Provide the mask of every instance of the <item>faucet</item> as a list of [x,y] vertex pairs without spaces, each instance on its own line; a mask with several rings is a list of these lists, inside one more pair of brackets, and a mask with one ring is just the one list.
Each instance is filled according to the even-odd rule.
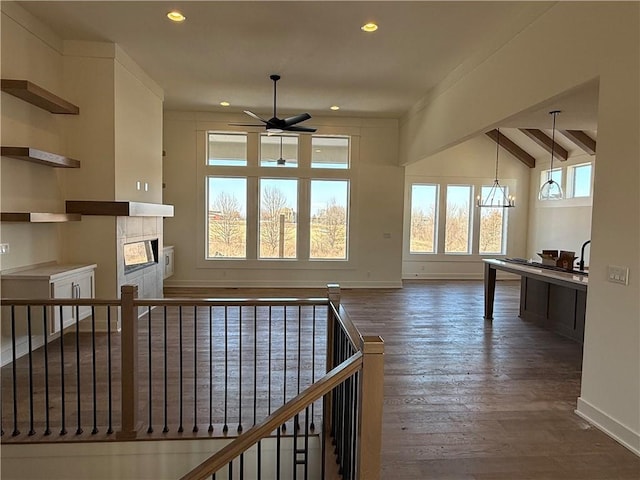
[[580,271],[584,271],[584,253],[585,247],[592,241],[588,240],[585,242],[584,242],[581,248],[581,255],[579,263],[579,269]]

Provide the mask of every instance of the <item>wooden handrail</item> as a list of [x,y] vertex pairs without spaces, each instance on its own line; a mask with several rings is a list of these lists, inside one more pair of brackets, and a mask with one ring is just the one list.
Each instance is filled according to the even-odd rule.
[[293,298],[208,298],[203,299],[185,298],[142,299],[140,298],[135,300],[135,306],[233,306],[246,306],[250,307],[255,306],[299,306],[328,305],[328,298]]
[[290,419],[309,405],[322,397],[361,369],[363,362],[363,355],[360,351],[330,371],[322,378],[274,412],[261,423],[254,426],[235,440],[183,476],[180,480],[197,480],[204,479],[225,466],[260,440],[268,436],[281,425]]
[[340,305],[336,311],[335,305],[331,303],[329,307],[342,329],[346,334],[353,347],[357,350],[361,350],[362,338],[363,338],[359,331],[355,326],[346,310]]
[[111,306],[115,307],[120,306],[122,302],[118,299],[103,299],[87,298],[63,299],[59,298],[37,299],[26,299],[22,298],[18,299],[10,298],[2,298],[0,301],[0,305],[31,306],[85,306],[89,305],[100,306]]

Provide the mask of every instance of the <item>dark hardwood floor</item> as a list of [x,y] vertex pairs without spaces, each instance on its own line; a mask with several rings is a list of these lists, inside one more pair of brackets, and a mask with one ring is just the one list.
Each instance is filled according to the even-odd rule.
[[581,345],[518,319],[519,282],[498,282],[493,323],[483,320],[483,291],[482,282],[406,282],[403,290],[343,290],[343,304],[363,333],[381,335],[385,341],[385,393],[382,479],[484,480],[573,479],[587,480],[640,479],[640,458],[577,416],[574,411],[580,391],[582,350]]

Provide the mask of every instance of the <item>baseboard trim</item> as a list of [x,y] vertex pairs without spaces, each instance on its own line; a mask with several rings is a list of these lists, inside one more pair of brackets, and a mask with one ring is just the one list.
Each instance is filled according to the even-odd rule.
[[[183,287],[188,288],[326,288],[327,284],[332,282],[288,282],[266,281],[200,281],[178,280],[177,281],[163,282],[166,289]],[[402,280],[398,281],[357,281],[333,282],[339,284],[341,288],[402,288]]]
[[613,418],[588,402],[581,397],[578,397],[576,414],[594,426],[608,435],[638,456],[640,456],[640,433],[634,431]]

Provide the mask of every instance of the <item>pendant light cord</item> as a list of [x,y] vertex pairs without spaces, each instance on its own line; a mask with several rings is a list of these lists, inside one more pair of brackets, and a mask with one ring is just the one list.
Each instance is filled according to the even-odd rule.
[[496,183],[498,180],[498,168],[500,141],[500,131],[498,127],[497,132],[497,138],[496,142],[497,146],[496,151],[496,159],[495,178]]
[[559,112],[560,111],[552,111],[551,113],[553,117],[552,132],[551,158],[551,163],[548,178],[548,182],[551,183],[552,179],[553,167],[554,157],[555,137],[556,121],[556,117]]

